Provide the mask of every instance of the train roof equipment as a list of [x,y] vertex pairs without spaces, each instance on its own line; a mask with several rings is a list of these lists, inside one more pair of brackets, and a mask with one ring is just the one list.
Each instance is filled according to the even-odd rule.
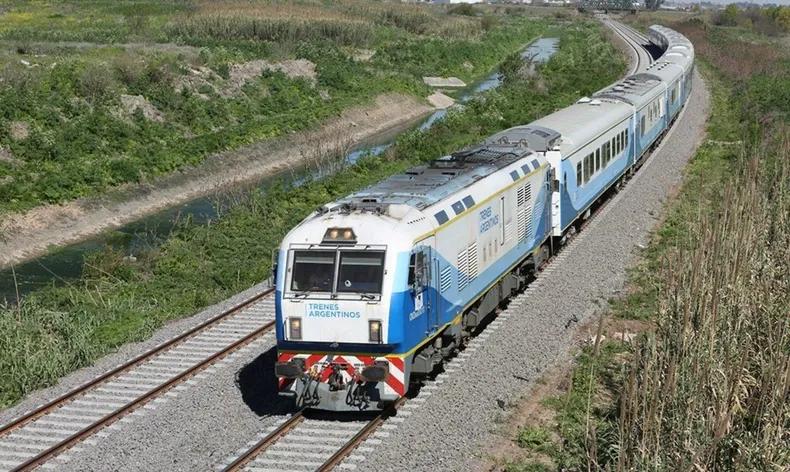
[[501,169],[529,156],[534,155],[534,151],[526,146],[526,141],[520,140],[494,142],[486,142],[452,154],[433,160],[429,164],[413,167],[400,174],[394,175],[361,191],[339,200],[334,204],[324,207],[324,211],[347,211],[362,210],[384,212],[389,205],[407,205],[420,210],[435,204]]

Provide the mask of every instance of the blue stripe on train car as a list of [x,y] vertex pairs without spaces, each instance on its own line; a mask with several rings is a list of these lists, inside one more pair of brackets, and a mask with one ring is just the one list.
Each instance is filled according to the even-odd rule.
[[[630,164],[630,150],[626,149],[617,157],[611,160],[607,167],[579,189],[574,182],[570,185],[567,180],[561,188],[560,222],[562,229],[566,228],[623,174]],[[570,158],[562,161],[562,170],[567,175],[576,175],[575,165]]]

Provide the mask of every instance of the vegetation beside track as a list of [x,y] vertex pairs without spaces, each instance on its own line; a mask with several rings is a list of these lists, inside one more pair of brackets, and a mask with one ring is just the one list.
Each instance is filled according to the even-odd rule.
[[[700,18],[671,22],[660,22],[681,32],[694,43],[698,62],[711,92],[712,105],[707,138],[688,166],[681,193],[668,205],[666,217],[631,275],[627,296],[612,301],[611,312],[602,320],[601,331],[608,339],[581,350],[568,379],[556,381],[567,386],[557,395],[545,398],[512,440],[521,447],[521,454],[497,459],[507,471],[576,470],[786,470],[790,463],[787,444],[790,349],[790,251],[790,161],[790,57],[778,47],[779,42],[753,31],[718,27]],[[612,334],[625,328],[635,331],[638,336],[630,343]],[[642,25],[656,23],[652,18],[641,18]]]
[[168,320],[184,317],[269,277],[271,253],[286,232],[318,206],[414,165],[437,157],[474,142],[498,130],[535,119],[609,84],[625,70],[625,62],[608,41],[598,23],[579,22],[561,25],[545,33],[560,38],[559,52],[534,75],[520,66],[516,54],[508,59],[506,84],[471,101],[465,108],[451,111],[446,118],[426,132],[407,132],[380,158],[369,157],[333,176],[307,182],[296,188],[281,185],[242,196],[214,223],[203,226],[184,221],[160,247],[140,254],[133,260],[108,248],[87,258],[82,279],[63,287],[48,287],[29,294],[20,305],[0,307],[0,350],[5,354],[0,360],[0,407],[13,404],[29,391],[52,384],[59,377],[94,360],[122,343],[143,339]]
[[73,1],[9,2],[0,7],[0,214],[92,195],[126,183],[147,183],[153,178],[203,161],[210,154],[316,126],[349,107],[370,102],[376,95],[395,91],[425,97],[431,92],[422,82],[422,75],[453,75],[470,82],[480,79],[507,55],[541,32],[546,23],[488,9],[474,8],[471,15],[458,15],[444,8],[358,0],[281,2],[106,0],[90,2]]

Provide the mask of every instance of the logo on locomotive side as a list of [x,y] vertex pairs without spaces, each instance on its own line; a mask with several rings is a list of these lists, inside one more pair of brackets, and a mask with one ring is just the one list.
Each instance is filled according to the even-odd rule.
[[480,211],[479,216],[480,221],[479,224],[479,229],[480,235],[488,231],[493,228],[497,227],[499,223],[499,215],[495,214],[491,206],[490,206]]

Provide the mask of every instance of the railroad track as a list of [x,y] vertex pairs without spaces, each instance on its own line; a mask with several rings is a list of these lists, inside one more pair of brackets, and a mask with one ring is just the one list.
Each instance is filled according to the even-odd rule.
[[623,24],[613,20],[605,20],[605,23],[629,45],[635,51],[636,60],[628,75],[632,75],[644,71],[647,67],[655,62],[653,57],[644,45],[647,39],[637,32]]
[[187,381],[198,373],[251,343],[273,333],[274,313],[273,289],[269,289],[232,307],[218,315],[51,401],[0,427],[0,471],[20,471],[33,469],[86,440],[102,429],[121,419]]
[[370,419],[345,421],[333,420],[319,420],[306,418],[303,410],[298,411],[277,426],[273,426],[258,440],[251,443],[249,448],[244,450],[228,465],[221,470],[225,472],[233,472],[248,470],[257,472],[274,471],[328,471],[335,468],[355,451],[368,452],[373,448],[359,447],[406,401],[403,397],[389,409],[375,413]]

